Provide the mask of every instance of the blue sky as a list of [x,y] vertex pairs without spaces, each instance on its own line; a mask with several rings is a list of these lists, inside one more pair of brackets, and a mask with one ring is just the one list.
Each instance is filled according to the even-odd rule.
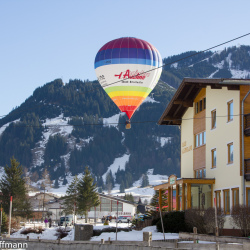
[[[100,47],[109,41],[120,37],[129,36],[140,38],[153,44],[159,51],[163,58],[169,56],[192,50],[203,50],[250,32],[250,17],[249,13],[250,1],[246,0],[233,1],[229,0],[206,0],[202,1],[194,0],[178,0],[174,1],[166,0],[98,0],[92,1],[74,0],[0,0],[0,116],[8,114],[14,107],[18,106],[30,96],[36,88],[57,78],[62,78],[65,83],[70,79],[95,80],[94,63],[95,56]],[[225,46],[231,46],[241,44],[250,45],[250,35],[244,38],[231,43]],[[215,50],[226,48],[223,46]]]

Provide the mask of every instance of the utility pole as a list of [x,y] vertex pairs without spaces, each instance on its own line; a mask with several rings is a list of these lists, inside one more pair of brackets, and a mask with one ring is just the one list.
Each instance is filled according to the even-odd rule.
[[45,217],[44,211],[45,207],[45,187],[44,185],[44,190],[43,203],[43,217]]
[[2,220],[2,201],[1,203],[1,213],[0,220],[1,218],[0,225],[0,238],[2,236],[1,232]]
[[11,218],[12,204],[12,196],[10,196],[10,204],[9,217],[9,223],[8,234],[10,237],[11,223]]

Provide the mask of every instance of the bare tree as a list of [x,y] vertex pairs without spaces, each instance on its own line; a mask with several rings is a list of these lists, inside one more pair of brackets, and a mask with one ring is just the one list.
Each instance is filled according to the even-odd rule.
[[250,207],[245,205],[237,205],[239,206],[235,206],[232,210],[231,217],[231,223],[235,225],[240,228],[241,232],[244,237],[246,237],[250,235]]

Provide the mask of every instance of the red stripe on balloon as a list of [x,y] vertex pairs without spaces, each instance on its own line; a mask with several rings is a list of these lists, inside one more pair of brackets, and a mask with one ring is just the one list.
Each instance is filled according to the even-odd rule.
[[130,119],[137,108],[137,106],[119,106],[119,108],[121,111],[126,113],[129,119]]
[[129,37],[124,37],[122,38],[116,39],[109,42],[104,45],[98,52],[109,49],[122,48],[135,48],[139,49],[139,48],[143,49],[156,50],[151,44],[141,39]]

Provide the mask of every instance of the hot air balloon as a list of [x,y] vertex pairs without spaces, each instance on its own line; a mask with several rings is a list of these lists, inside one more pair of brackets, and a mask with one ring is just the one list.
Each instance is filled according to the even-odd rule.
[[130,120],[135,111],[154,88],[158,82],[162,71],[162,59],[157,49],[149,43],[143,40],[131,37],[125,37],[113,40],[105,44],[98,52],[95,59],[95,71],[99,82],[105,91],[118,107],[121,111],[126,113],[129,119],[126,128],[130,128]]

